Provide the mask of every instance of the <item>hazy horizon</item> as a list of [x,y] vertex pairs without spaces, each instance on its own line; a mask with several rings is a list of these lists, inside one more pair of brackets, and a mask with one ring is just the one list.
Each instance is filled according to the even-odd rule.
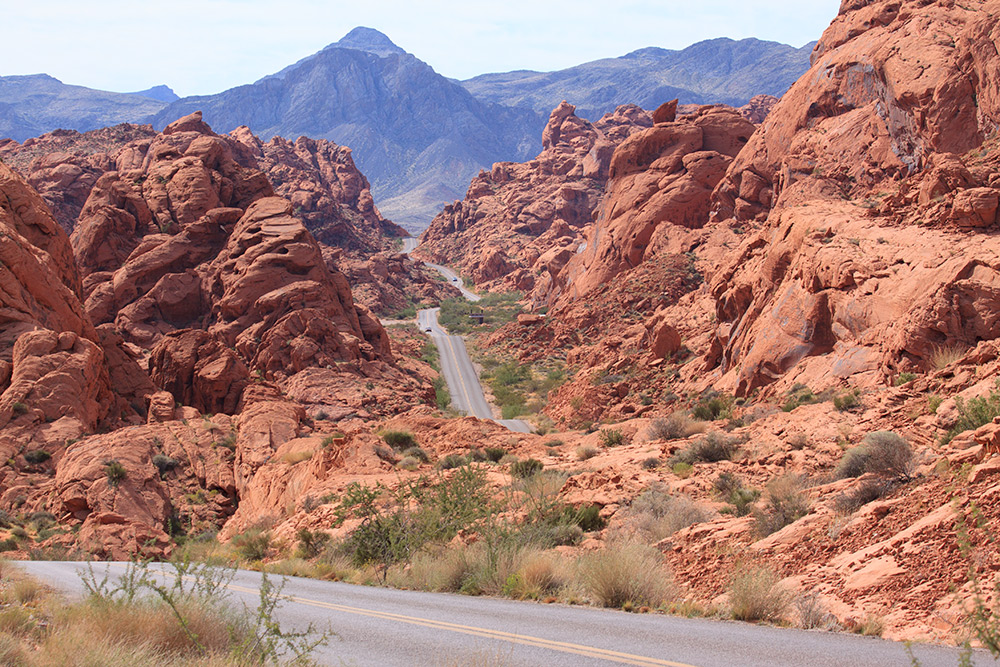
[[774,0],[756,8],[731,0],[708,0],[695,4],[663,7],[649,0],[630,0],[617,4],[511,1],[485,8],[447,2],[428,2],[418,6],[387,0],[370,2],[364,5],[316,0],[290,0],[277,15],[272,4],[257,0],[219,0],[135,3],[113,0],[84,4],[54,0],[36,5],[22,4],[7,9],[8,37],[0,46],[5,67],[0,76],[46,73],[67,84],[120,92],[133,92],[164,84],[181,96],[212,94],[257,80],[334,43],[358,25],[376,29],[445,76],[464,80],[484,73],[522,70],[552,71],[603,58],[616,57],[647,46],[679,50],[702,40],[726,37],[736,40],[750,37],[799,47],[818,38],[836,14],[840,0],[820,0],[805,7],[787,0]]

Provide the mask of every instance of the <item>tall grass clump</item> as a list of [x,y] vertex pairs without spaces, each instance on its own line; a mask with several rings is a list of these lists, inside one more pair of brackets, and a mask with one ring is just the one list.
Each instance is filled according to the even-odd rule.
[[659,440],[670,440],[686,438],[697,433],[705,432],[706,426],[703,422],[697,422],[682,412],[675,412],[667,417],[654,419],[650,424],[647,432],[650,439]]
[[768,621],[777,622],[784,618],[792,601],[792,594],[780,584],[780,578],[771,568],[754,566],[745,566],[738,569],[730,581],[729,592],[732,618],[745,621]]
[[601,606],[615,608],[648,606],[658,608],[671,598],[673,588],[671,578],[664,566],[662,554],[653,547],[632,542],[621,542],[609,545],[603,549],[586,554],[579,559],[579,581],[588,594]]

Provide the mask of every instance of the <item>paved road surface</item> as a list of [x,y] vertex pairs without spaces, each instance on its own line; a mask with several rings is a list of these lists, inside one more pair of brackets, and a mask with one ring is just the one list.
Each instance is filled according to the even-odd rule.
[[[464,341],[460,336],[448,335],[440,326],[437,319],[439,308],[418,310],[418,325],[421,331],[429,335],[439,349],[442,372],[447,383],[454,407],[470,415],[483,419],[493,419],[493,411],[483,392],[478,375],[469,357]],[[531,433],[531,426],[522,420],[497,420],[511,430],[524,433]]]
[[[724,621],[635,614],[589,608],[367,587],[289,577],[283,592],[288,598],[282,603],[276,616],[285,628],[303,628],[310,623],[337,633],[316,655],[321,664],[396,667],[485,664],[505,666],[594,667],[622,664],[656,667],[902,667],[911,664],[901,644],[853,635],[786,629]],[[17,564],[49,585],[72,594],[84,592],[76,572],[83,564],[35,561]],[[255,608],[260,574],[240,570],[231,582],[231,599]],[[955,667],[958,663],[957,650],[917,644],[913,650],[924,667]],[[124,572],[124,564],[96,564],[98,575],[105,566],[113,573]],[[976,665],[994,665],[987,653],[978,651],[974,658]]]
[[[483,419],[493,419],[493,411],[485,396],[478,376],[468,354],[464,339],[459,336],[448,335],[438,324],[437,316],[440,308],[418,310],[418,326],[422,332],[428,333],[440,351],[442,370],[450,392],[454,407],[471,415]],[[447,267],[425,261],[425,265],[437,270],[452,284],[460,290],[465,298],[473,302],[478,301],[482,298],[466,288],[456,273]],[[515,432],[531,433],[532,429],[529,424],[521,420],[495,420]],[[409,253],[420,243],[417,238],[411,237],[403,239],[403,251]]]

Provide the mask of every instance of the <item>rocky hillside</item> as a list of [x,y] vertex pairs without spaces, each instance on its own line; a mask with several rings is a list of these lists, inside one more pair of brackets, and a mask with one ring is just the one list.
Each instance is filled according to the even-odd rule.
[[455,265],[483,287],[514,289],[531,292],[537,287],[544,296],[543,282],[562,268],[579,245],[584,227],[592,221],[592,213],[604,190],[612,154],[617,146],[633,133],[653,124],[650,114],[635,106],[624,106],[593,124],[576,116],[574,106],[564,102],[553,110],[542,136],[543,151],[534,159],[525,163],[499,163],[473,179],[465,198],[445,207],[423,234],[418,252],[436,262]]
[[679,98],[681,104],[721,103],[741,107],[757,94],[767,94],[780,97],[809,66],[809,59],[814,43],[797,48],[783,44],[752,39],[735,40],[721,38],[700,42],[678,51],[652,47],[638,50],[618,58],[603,59],[552,72],[519,71],[486,74],[461,82],[465,88],[481,99],[512,106],[531,108],[544,113],[563,100],[574,102],[581,117],[595,120],[622,104],[631,103],[649,109],[655,108],[666,99]]
[[484,166],[499,160],[521,160],[534,152],[533,140],[541,123],[537,114],[480,101],[457,84],[436,73],[430,66],[400,49],[379,32],[359,27],[340,41],[295,64],[257,82],[214,95],[185,98],[166,107],[153,120],[157,127],[180,115],[202,109],[207,122],[227,132],[243,124],[267,141],[275,136],[328,139],[351,147],[386,216],[411,228],[422,229],[445,202],[458,198],[465,183]]
[[[76,535],[59,532],[52,541],[109,555],[168,551],[171,520],[211,527],[231,514],[247,480],[285,439],[313,431],[312,413],[324,419],[395,411],[429,400],[432,390],[418,370],[398,365],[385,330],[366,308],[354,303],[347,279],[329,266],[318,243],[294,213],[293,203],[276,196],[251,147],[211,130],[196,113],[170,124],[163,132],[127,144],[89,192],[71,240],[50,215],[38,194],[7,166],[0,166],[3,302],[9,306],[0,326],[0,455],[6,458],[0,502],[7,507],[51,512],[63,527],[78,526]],[[168,477],[156,461],[168,460],[179,472]]]
[[127,122],[148,122],[148,118],[168,105],[163,95],[170,89],[163,86],[137,93],[115,93],[66,84],[46,74],[0,77],[0,138],[10,138],[20,141],[59,129],[71,129],[83,132]]

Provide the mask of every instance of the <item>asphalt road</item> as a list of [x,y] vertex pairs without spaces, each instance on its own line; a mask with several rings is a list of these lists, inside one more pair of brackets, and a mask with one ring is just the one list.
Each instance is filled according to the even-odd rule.
[[[321,664],[396,667],[463,665],[586,667],[621,664],[651,667],[904,667],[911,664],[902,644],[852,635],[778,628],[725,621],[684,618],[456,595],[394,590],[288,577],[282,593],[286,596],[275,615],[284,628],[304,629],[309,623],[335,633],[327,645],[318,650],[315,656]],[[77,571],[85,566],[81,563],[29,561],[17,565],[54,588],[72,595],[84,593]],[[230,601],[256,607],[259,573],[238,570],[230,586]],[[923,667],[954,667],[959,663],[957,650],[940,646],[914,645],[914,652]],[[95,563],[94,567],[99,576],[105,567],[113,574],[124,572],[124,563]],[[995,664],[984,651],[974,655],[976,665]]]
[[[439,308],[418,310],[418,325],[421,331],[430,336],[440,352],[441,367],[455,408],[482,419],[493,419],[493,410],[485,396],[477,373],[469,357],[463,338],[459,336],[449,335],[440,326],[437,319]],[[531,433],[531,426],[522,420],[496,420],[513,432]]]
[[[440,308],[418,310],[418,325],[421,331],[430,335],[440,352],[442,370],[455,408],[469,415],[484,419],[493,419],[493,409],[486,399],[477,373],[469,357],[464,339],[459,336],[448,335],[440,326],[437,318]],[[426,266],[436,269],[470,301],[475,302],[482,298],[466,288],[457,274],[446,266],[425,262]],[[532,433],[532,427],[522,420],[494,420],[515,432]],[[403,239],[403,251],[408,254],[418,245],[419,239],[412,237]]]

